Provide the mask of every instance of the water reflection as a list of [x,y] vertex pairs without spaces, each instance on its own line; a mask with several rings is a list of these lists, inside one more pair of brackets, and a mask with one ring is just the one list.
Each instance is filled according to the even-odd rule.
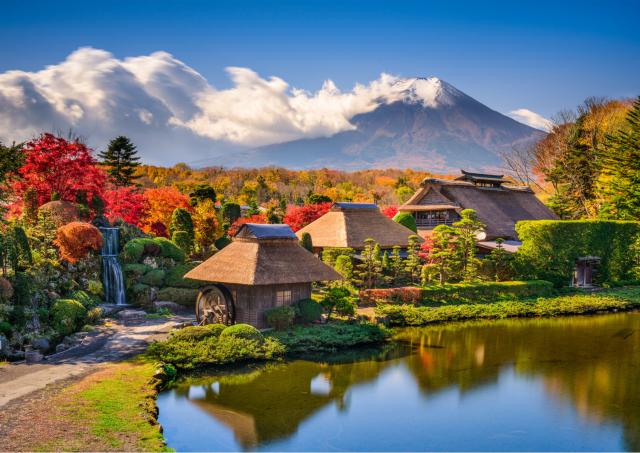
[[332,357],[331,361],[302,361],[248,368],[234,373],[195,377],[160,395],[160,419],[170,446],[182,450],[274,449],[279,450],[427,450],[640,450],[640,313],[592,317],[463,324],[401,331],[396,344],[355,356]]

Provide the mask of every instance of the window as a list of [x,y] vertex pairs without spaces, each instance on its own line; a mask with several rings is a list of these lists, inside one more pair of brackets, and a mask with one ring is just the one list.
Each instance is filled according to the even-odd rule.
[[282,306],[288,304],[290,304],[292,300],[292,291],[290,290],[280,290],[276,292],[276,305],[278,306]]
[[433,227],[442,224],[450,225],[457,220],[457,215],[451,211],[444,210],[440,211],[424,211],[414,213],[417,227]]

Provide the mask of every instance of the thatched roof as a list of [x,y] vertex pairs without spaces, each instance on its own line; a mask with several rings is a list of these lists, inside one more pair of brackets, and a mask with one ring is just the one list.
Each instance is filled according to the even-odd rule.
[[305,231],[311,235],[313,246],[322,248],[329,247],[348,247],[356,249],[364,248],[364,241],[369,238],[373,239],[384,248],[389,248],[394,246],[407,247],[408,239],[414,232],[383,215],[375,204],[343,203],[335,203],[328,212],[296,233],[300,238]]
[[534,220],[557,219],[556,215],[540,201],[528,187],[518,187],[501,184],[496,187],[483,187],[468,181],[454,180],[447,180],[428,178],[423,181],[422,186],[405,204],[399,207],[399,211],[413,212],[429,210],[453,210],[459,213],[462,209],[474,209],[477,213],[480,220],[487,226],[485,231],[488,239],[493,238],[517,238],[514,225],[521,220]]
[[39,212],[47,212],[49,213],[54,224],[58,227],[71,222],[80,220],[80,215],[77,204],[63,200],[54,200],[44,204],[39,207]]
[[299,245],[297,238],[288,225],[268,225],[246,224],[241,227],[232,243],[186,274],[184,277],[199,280],[232,284],[253,285],[266,285],[300,283],[319,281],[339,280],[343,278],[335,271]]

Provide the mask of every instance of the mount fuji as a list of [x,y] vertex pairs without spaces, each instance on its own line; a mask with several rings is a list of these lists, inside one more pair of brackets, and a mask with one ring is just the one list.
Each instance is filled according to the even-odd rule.
[[494,168],[501,165],[500,152],[530,145],[545,136],[544,132],[525,125],[486,106],[441,79],[431,77],[399,79],[393,86],[393,90],[377,101],[377,106],[374,110],[354,116],[350,121],[354,128],[328,137],[303,139],[255,148],[244,153],[242,160],[252,162],[252,166],[276,165],[291,168],[312,168],[327,167],[353,170],[367,168],[411,168],[442,172],[463,168],[485,169]]

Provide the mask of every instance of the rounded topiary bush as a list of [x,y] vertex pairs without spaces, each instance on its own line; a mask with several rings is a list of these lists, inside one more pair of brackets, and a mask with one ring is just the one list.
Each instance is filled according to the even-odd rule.
[[168,258],[172,258],[176,262],[180,263],[184,262],[186,256],[185,252],[181,249],[174,243],[168,239],[163,237],[159,237],[152,240],[161,248],[161,256]]
[[205,326],[207,328],[213,332],[213,336],[218,337],[220,336],[223,331],[227,328],[227,326],[223,324],[209,324]]
[[170,339],[174,341],[190,341],[192,342],[199,341],[205,338],[210,337],[217,336],[215,331],[211,329],[207,326],[189,326],[172,332],[170,335]]
[[151,286],[158,287],[162,286],[165,276],[165,272],[161,269],[152,269],[142,276],[139,283],[145,284]]
[[289,306],[283,306],[270,309],[265,312],[265,316],[267,325],[277,330],[286,330],[292,325],[296,315],[296,311],[293,307]]
[[402,225],[409,229],[415,233],[417,233],[417,226],[414,218],[412,214],[408,212],[399,212],[393,217],[393,221]]
[[164,287],[159,290],[157,294],[157,299],[164,301],[170,301],[186,306],[194,306],[198,295],[198,289],[186,288]]
[[236,324],[225,328],[220,334],[220,338],[233,337],[246,339],[251,340],[263,340],[263,336],[258,329],[250,325],[246,324]]
[[322,306],[317,302],[311,299],[302,299],[295,304],[296,309],[297,313],[297,318],[298,322],[305,324],[315,322],[320,320],[323,312]]
[[78,301],[71,299],[57,299],[51,308],[50,315],[52,324],[58,333],[65,335],[69,335],[83,325],[87,312],[84,306]]
[[137,279],[152,269],[151,267],[145,264],[135,263],[131,263],[125,265],[123,270],[126,275],[133,278]]

